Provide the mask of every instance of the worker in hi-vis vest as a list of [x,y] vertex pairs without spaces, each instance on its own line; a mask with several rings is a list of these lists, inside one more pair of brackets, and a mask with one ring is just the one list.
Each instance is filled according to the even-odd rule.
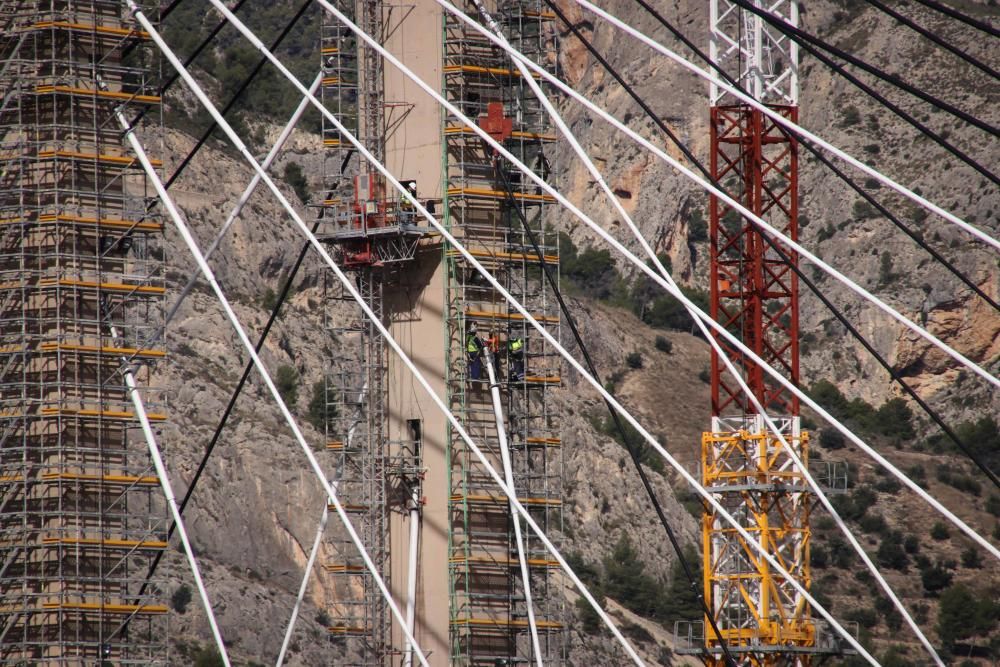
[[468,326],[466,337],[466,349],[468,357],[469,367],[469,378],[472,380],[480,380],[482,376],[483,365],[482,354],[485,345],[479,336],[476,324],[473,323]]
[[520,337],[509,340],[508,345],[508,357],[510,369],[509,378],[514,381],[523,381],[524,377],[524,343]]

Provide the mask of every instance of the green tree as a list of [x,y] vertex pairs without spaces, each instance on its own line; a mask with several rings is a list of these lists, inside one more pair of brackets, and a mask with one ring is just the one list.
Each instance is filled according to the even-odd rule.
[[287,365],[280,365],[274,377],[274,381],[279,393],[283,400],[290,408],[296,406],[299,382],[299,373],[293,366]]
[[226,667],[222,657],[215,648],[201,648],[194,654],[194,667]]
[[632,611],[645,617],[658,618],[659,606],[664,596],[663,585],[644,572],[645,565],[639,558],[637,552],[627,536],[623,534],[616,544],[610,556],[604,558],[604,590],[607,595],[615,599]]
[[946,646],[953,647],[958,640],[967,639],[971,637],[988,635],[997,624],[997,619],[1000,614],[1000,605],[985,595],[975,594],[962,584],[956,584],[943,592],[940,597],[939,613],[937,631],[942,641]]
[[192,599],[192,592],[190,588],[187,584],[181,584],[174,592],[171,598],[171,606],[177,613],[184,614],[186,611],[188,606]]
[[295,162],[290,162],[286,164],[284,171],[284,180],[294,191],[300,200],[304,202],[308,201],[309,197],[309,185],[301,166]]
[[310,424],[320,432],[325,432],[328,419],[336,418],[335,410],[335,406],[328,405],[325,379],[322,379],[312,384],[311,397],[308,406],[307,418]]

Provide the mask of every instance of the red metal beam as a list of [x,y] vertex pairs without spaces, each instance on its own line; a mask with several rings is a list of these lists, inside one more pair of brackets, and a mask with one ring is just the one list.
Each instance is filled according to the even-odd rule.
[[[799,378],[798,282],[795,273],[784,263],[749,222],[719,198],[712,196],[710,206],[710,237],[711,315],[770,365],[796,384]],[[796,241],[798,226],[798,148],[796,140],[785,135],[773,120],[751,107],[743,104],[711,108],[711,174],[731,197]],[[785,415],[798,415],[799,401],[743,354],[720,340],[724,351],[742,373],[765,410]],[[713,353],[711,383],[713,416],[756,412],[735,381],[724,374],[722,361]],[[797,123],[797,107],[771,104],[770,109]],[[798,255],[783,244],[778,245],[796,263]]]

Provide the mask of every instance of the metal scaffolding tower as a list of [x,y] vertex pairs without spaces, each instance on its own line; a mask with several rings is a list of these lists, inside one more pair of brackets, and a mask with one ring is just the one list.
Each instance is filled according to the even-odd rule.
[[[521,339],[525,356],[519,361],[505,354],[501,381],[515,484],[519,498],[546,532],[562,527],[560,420],[549,393],[561,386],[559,356],[456,251],[447,250],[447,294],[448,386],[450,405],[497,469],[502,471],[497,429],[485,375],[474,379],[466,346],[473,323],[487,343],[504,353],[513,340]],[[450,479],[450,625],[451,665],[486,665],[528,663],[532,658],[526,607],[509,505],[481,464],[454,433],[449,434]],[[557,337],[559,332],[559,309],[515,209],[519,208],[542,248],[545,262],[557,270],[558,254],[555,236],[543,223],[545,206],[553,200],[500,160],[468,129],[445,117],[443,131],[446,190],[445,219],[450,228],[515,297]],[[482,37],[447,13],[444,20],[444,88],[447,98],[502,141],[508,149],[546,178],[550,169],[546,152],[555,139],[546,114],[509,59]],[[545,664],[564,664],[563,594],[555,574],[557,565],[529,530],[525,536],[533,603]],[[542,64],[554,64],[557,45],[553,18],[538,1],[500,2],[494,11],[512,45]],[[469,3],[464,9],[474,15],[477,9]]]
[[[330,312],[327,318],[329,331],[344,343],[338,364],[343,370],[326,376],[328,450],[335,456],[333,482],[382,578],[390,580],[389,515],[420,495],[419,427],[410,440],[389,442],[386,347],[376,328],[357,307],[347,325]],[[323,136],[325,155],[322,240],[331,246],[343,268],[351,271],[362,298],[380,320],[384,322],[384,289],[396,284],[428,228],[418,224],[412,205],[387,193],[385,180],[360,158],[333,124],[324,119]],[[327,15],[322,28],[323,103],[351,133],[359,137],[376,158],[384,161],[386,136],[383,66],[380,56],[371,48],[361,48],[350,29]],[[345,639],[347,665],[387,665],[398,652],[391,646],[389,609],[346,531],[337,527],[330,529],[337,559],[324,565],[327,572],[340,577],[332,607],[330,633]],[[338,3],[341,10],[372,35],[385,37],[383,6],[379,0]],[[353,300],[339,284],[328,288],[328,306]]]
[[[809,589],[810,516],[815,501],[801,471],[734,380],[726,374],[721,358],[712,354],[712,430],[702,435],[702,482],[767,552],[775,557],[800,584]],[[814,656],[837,652],[828,642],[821,622],[812,618],[809,605],[784,577],[778,574],[708,505],[703,520],[704,594],[723,639],[742,665],[810,665]],[[797,276],[746,218],[713,195],[710,208],[711,315],[735,333],[766,362],[796,384],[799,379],[799,313]],[[794,239],[797,235],[798,199],[798,145],[772,119],[713,84],[711,88],[711,174],[734,199]],[[753,96],[789,120],[798,120],[798,56],[795,43],[769,29],[760,18],[726,0],[712,0],[710,7],[711,58]],[[801,431],[798,400],[742,353],[715,337],[798,457],[808,466],[808,433]],[[707,665],[724,665],[719,639],[705,621],[679,652],[700,654]],[[795,25],[798,15],[797,0],[781,0],[765,8]],[[792,262],[798,261],[795,251],[781,247]]]
[[112,112],[122,108],[129,115],[151,106],[147,119],[158,118],[157,80],[149,65],[158,61],[119,0],[5,0],[0,9],[0,404],[0,664],[152,664],[165,658],[164,634],[153,631],[154,619],[168,610],[155,602],[155,586],[139,596],[152,555],[165,548],[166,525],[156,477],[122,375],[126,364],[132,366],[153,422],[165,420],[159,395],[150,385],[150,370],[166,353],[147,341],[160,328],[165,287],[160,221],[147,213],[153,200],[137,161],[126,151]]

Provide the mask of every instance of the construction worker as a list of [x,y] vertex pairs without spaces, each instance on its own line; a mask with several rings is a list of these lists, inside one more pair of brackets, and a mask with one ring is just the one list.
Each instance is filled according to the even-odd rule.
[[399,194],[399,210],[404,216],[409,217],[413,215],[413,212],[417,210],[416,204],[417,200],[417,181],[403,181],[402,185],[405,191]]
[[509,375],[510,380],[519,382],[524,380],[524,347],[523,340],[519,337],[508,340],[508,358],[510,370]]
[[469,365],[469,376],[471,380],[480,380],[482,376],[483,365],[482,354],[485,346],[482,340],[478,335],[477,324],[473,323],[468,326],[466,337],[466,347]]

